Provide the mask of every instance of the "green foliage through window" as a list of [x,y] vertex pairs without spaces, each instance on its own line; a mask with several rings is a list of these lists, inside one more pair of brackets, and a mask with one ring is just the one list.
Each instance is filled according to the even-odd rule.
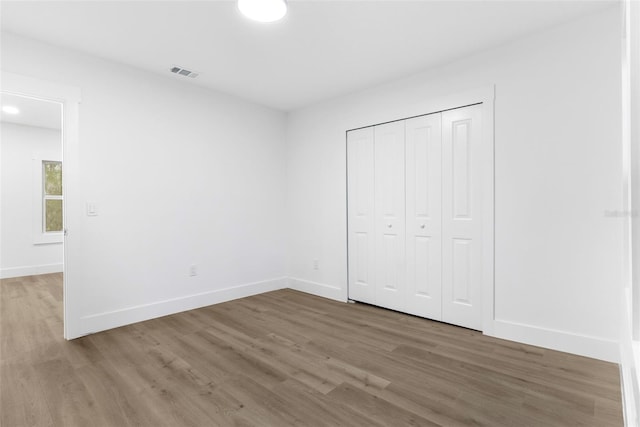
[[44,182],[44,195],[62,195],[62,163],[60,162],[44,161],[43,163],[45,179]]
[[62,175],[62,163],[57,161],[42,161],[43,183],[43,226],[45,232],[61,232],[63,229],[63,216]]

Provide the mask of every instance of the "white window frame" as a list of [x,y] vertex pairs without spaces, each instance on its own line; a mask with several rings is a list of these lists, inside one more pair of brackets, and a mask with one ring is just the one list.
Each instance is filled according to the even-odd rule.
[[[52,244],[56,244],[63,243],[64,235],[64,222],[63,225],[63,230],[58,232],[46,232],[45,222],[46,220],[44,216],[45,211],[44,206],[46,198],[44,194],[44,183],[43,162],[49,161],[56,162],[62,162],[61,150],[56,151],[35,153],[32,158],[33,164],[33,215],[33,240],[35,245]],[[52,198],[57,198],[62,200],[64,196],[64,189],[63,196],[46,196]]]

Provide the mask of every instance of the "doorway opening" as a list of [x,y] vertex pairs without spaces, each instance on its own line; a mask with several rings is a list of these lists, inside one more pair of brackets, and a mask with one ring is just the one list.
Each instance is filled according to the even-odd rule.
[[80,101],[80,89],[16,74],[2,72],[2,89],[0,96],[2,111],[0,118],[0,160],[2,164],[0,215],[1,240],[0,245],[0,278],[10,280],[21,278],[26,282],[39,282],[46,294],[54,298],[50,302],[62,307],[56,317],[62,325],[62,334],[67,340],[78,337],[74,313],[78,310],[71,304],[73,291],[72,283],[69,279],[69,256],[70,244],[67,231],[79,222],[70,212],[78,209],[71,209],[77,205],[78,155],[78,108]]
[[[1,111],[0,116],[0,219],[0,278],[4,279],[4,292],[15,293],[14,297],[29,294],[37,294],[39,301],[45,301],[50,307],[57,307],[53,321],[57,323],[49,325],[52,329],[62,329],[63,303],[64,236],[63,146],[62,137],[62,103],[11,93],[4,92],[0,94]],[[39,318],[38,310],[28,317]]]

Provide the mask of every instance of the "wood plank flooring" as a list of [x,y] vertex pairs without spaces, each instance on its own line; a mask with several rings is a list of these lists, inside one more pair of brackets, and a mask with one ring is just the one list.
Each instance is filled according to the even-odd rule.
[[289,290],[272,292],[103,332],[68,342],[62,339],[62,289],[60,273],[0,281],[0,424],[7,427],[38,426],[505,426],[619,426],[623,424],[618,365],[487,337],[477,332],[360,304],[344,304]]

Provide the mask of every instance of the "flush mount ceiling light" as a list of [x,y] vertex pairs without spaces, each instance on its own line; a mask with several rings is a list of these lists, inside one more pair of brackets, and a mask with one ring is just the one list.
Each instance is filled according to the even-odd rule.
[[2,112],[9,114],[15,115],[20,113],[20,111],[17,107],[9,105],[5,105],[3,106],[2,107]]
[[287,7],[286,0],[238,0],[238,7],[242,14],[251,19],[260,22],[274,22],[284,17],[287,12]]

